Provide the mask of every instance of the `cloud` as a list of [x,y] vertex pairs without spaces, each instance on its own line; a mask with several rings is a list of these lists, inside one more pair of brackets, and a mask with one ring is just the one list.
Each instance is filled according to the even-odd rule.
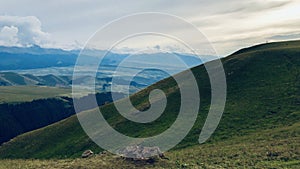
[[156,45],[152,48],[159,50],[160,50],[161,46],[160,48],[160,45]]
[[5,46],[15,46],[13,45],[17,44],[18,40],[17,38],[18,28],[14,26],[4,26],[0,31],[0,45]]
[[19,17],[21,16],[0,16],[0,45],[11,46],[23,46],[40,45],[42,46],[48,44],[50,41],[50,34],[45,32],[41,30],[41,23],[39,19],[37,17],[33,16]]
[[278,35],[272,36],[266,39],[273,40],[287,40],[300,39],[300,33],[296,33],[292,34],[288,34]]
[[240,1],[236,2],[232,1],[232,7],[227,10],[222,11],[215,14],[222,14],[220,15],[229,14],[237,14],[249,15],[250,13],[265,12],[268,10],[274,10],[275,8],[279,8],[287,5],[293,2],[291,0],[273,1],[264,1],[258,0],[260,1],[254,0],[250,1]]
[[[98,1],[84,0],[65,1],[61,2],[57,1],[49,1],[45,2],[33,0],[29,7],[28,1],[21,1],[11,0],[0,4],[1,14],[24,16],[30,14],[38,17],[43,23],[43,27],[47,32],[51,32],[51,43],[47,42],[49,35],[41,28],[41,24],[36,17],[29,19],[26,17],[14,17],[14,20],[22,19],[26,20],[38,20],[32,21],[37,25],[39,31],[31,31],[31,37],[37,37],[26,42],[20,37],[24,27],[14,24],[7,24],[3,25],[3,19],[0,17],[0,32],[6,26],[4,30],[5,34],[0,36],[0,41],[10,44],[15,43],[25,45],[35,43],[44,43],[42,46],[57,47],[67,49],[71,49],[78,46],[82,46],[98,29],[109,22],[122,16],[138,12],[161,12],[176,15],[185,19],[196,26],[212,43],[217,51],[223,56],[228,54],[237,49],[259,43],[263,43],[270,37],[278,35],[287,35],[299,33],[300,13],[299,7],[300,1],[294,0],[249,0],[245,1],[237,0],[217,0],[213,1],[203,0],[190,0],[187,2],[180,0],[154,0],[147,2],[135,0],[130,0],[126,1],[118,0],[104,2],[103,0]],[[159,41],[155,42],[150,40],[152,42],[142,43],[129,43],[129,45],[123,47],[126,51],[130,51],[148,46],[152,47],[159,43],[161,49],[172,45]],[[180,31],[185,32],[185,29],[180,27],[171,27],[166,29],[171,33],[174,31]],[[197,37],[192,37],[191,41],[197,40]],[[17,35],[14,34],[16,27],[18,30]],[[167,23],[162,23],[165,27],[167,27]],[[76,39],[79,43],[73,43]],[[286,36],[288,41],[290,36]],[[159,20],[158,17],[154,22]],[[121,27],[118,31],[123,30]],[[280,37],[272,37],[277,39]]]
[[[299,33],[300,20],[299,17],[300,11],[299,9],[300,1],[283,0],[268,0],[264,1],[252,0],[246,1],[228,0],[226,5],[222,4],[218,4],[217,10],[210,15],[203,17],[197,15],[191,18],[191,22],[195,24],[207,37],[221,55],[227,55],[240,48],[266,42],[270,37],[278,35],[286,35]],[[286,36],[285,38],[281,37],[283,40],[298,39],[294,37]],[[220,5],[227,6],[223,9]]]

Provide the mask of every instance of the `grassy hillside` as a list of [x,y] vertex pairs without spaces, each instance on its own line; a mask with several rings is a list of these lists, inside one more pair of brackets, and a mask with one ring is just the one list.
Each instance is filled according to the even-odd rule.
[[[208,110],[210,101],[210,86],[207,74],[203,66],[199,66],[192,69],[198,83],[201,96],[201,105],[197,121],[187,137],[175,148],[169,153],[171,160],[167,162],[161,162],[157,164],[183,167],[187,165],[209,167],[213,166],[217,168],[232,166],[254,165],[260,167],[272,165],[278,166],[299,165],[299,150],[297,146],[299,139],[300,102],[300,41],[265,44],[241,50],[222,60],[225,70],[227,79],[228,93],[225,111],[219,126],[211,139],[206,144],[199,146],[198,141],[199,134]],[[16,138],[0,147],[0,158],[61,158],[78,157],[86,149],[91,149],[96,152],[101,151],[83,132],[75,116],[42,129],[27,133]],[[124,119],[116,110],[113,104],[101,107],[103,114],[109,123],[117,130],[129,136],[140,137],[152,136],[161,133],[175,121],[180,104],[180,93],[176,84],[172,78],[168,78],[153,85],[131,97],[132,102],[137,108],[142,110],[148,108],[148,95],[151,90],[157,88],[161,89],[167,93],[168,104],[162,116],[154,122],[147,124],[138,124]],[[81,160],[72,160],[72,165],[81,165]],[[281,153],[266,155],[268,149]],[[33,165],[43,165],[44,161],[35,161]],[[18,161],[27,165],[31,165],[31,161]],[[95,157],[95,163],[101,161],[102,157]],[[8,161],[4,163],[13,165],[16,161]],[[109,161],[117,161],[109,157]],[[107,163],[104,158],[103,164]],[[47,161],[51,164],[55,162]],[[225,164],[227,160],[229,164]]]
[[300,165],[299,153],[300,149],[300,123],[298,122],[293,125],[285,127],[280,127],[275,129],[271,129],[255,132],[255,133],[240,137],[234,137],[228,140],[221,142],[217,142],[213,144],[205,144],[192,146],[181,150],[167,152],[165,155],[170,159],[168,160],[160,160],[153,164],[142,162],[137,162],[127,161],[111,154],[96,155],[88,159],[68,159],[28,160],[20,159],[10,160],[12,159],[1,160],[0,169],[5,169],[10,168],[19,169],[26,168],[30,169],[43,168],[47,169],[76,168],[84,168],[88,169],[101,168],[108,168],[113,169],[126,168],[130,169],[135,168],[202,168],[210,169],[231,168],[291,168],[298,169]]

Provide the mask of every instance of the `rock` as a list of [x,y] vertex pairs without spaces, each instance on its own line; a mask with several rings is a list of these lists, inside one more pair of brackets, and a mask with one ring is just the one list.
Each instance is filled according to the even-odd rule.
[[269,157],[278,157],[280,154],[281,153],[275,152],[268,152],[265,154]]
[[119,154],[123,157],[128,159],[139,160],[151,161],[155,161],[155,158],[160,157],[158,158],[167,159],[169,158],[166,158],[159,148],[160,147],[147,147],[135,145],[133,146],[129,146],[120,151],[119,150]]
[[159,156],[161,159],[165,159],[169,160],[169,158],[168,158],[162,153],[160,153]]
[[83,152],[81,156],[83,158],[87,158],[93,155],[94,154],[91,150],[87,150]]

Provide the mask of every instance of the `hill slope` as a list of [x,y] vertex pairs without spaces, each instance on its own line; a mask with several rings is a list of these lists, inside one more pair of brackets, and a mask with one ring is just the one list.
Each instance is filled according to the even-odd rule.
[[268,168],[272,169],[277,168],[291,168],[298,169],[300,165],[299,155],[300,139],[300,123],[298,122],[291,126],[283,127],[259,131],[252,134],[240,137],[235,137],[229,140],[212,144],[205,144],[192,146],[184,149],[164,153],[170,160],[162,160],[158,161],[153,164],[145,163],[141,162],[127,161],[119,157],[109,154],[103,154],[94,156],[88,159],[67,159],[29,160],[20,159],[10,160],[11,159],[1,160],[0,169],[15,168],[26,168],[30,169],[43,168],[47,169],[76,168],[84,168],[88,169],[103,168],[117,169],[122,168],[127,168],[129,169],[138,168],[206,168],[210,169],[221,168]]
[[[198,118],[193,128],[185,139],[174,149],[173,153],[180,153],[176,157],[185,151],[199,151],[184,148],[192,146],[198,147],[214,145],[225,144],[235,139],[237,140],[259,134],[263,130],[270,131],[283,129],[289,126],[298,125],[300,117],[300,41],[286,42],[266,44],[242,50],[222,60],[224,65],[227,78],[228,93],[225,111],[219,126],[217,130],[207,144],[201,146],[197,146],[199,134],[208,110],[210,101],[210,86],[208,77],[204,67],[200,66],[193,68],[192,70],[197,79],[201,96],[201,105]],[[91,149],[97,152],[101,151],[85,134],[79,124],[76,116],[74,116],[55,124],[23,135],[16,138],[0,147],[0,158],[58,158],[79,157],[83,150],[87,149]],[[131,99],[133,103],[137,108],[142,110],[148,108],[148,95],[151,90],[157,88],[161,89],[167,93],[168,104],[165,111],[161,117],[152,123],[146,124],[138,124],[127,120],[118,114],[113,104],[108,105],[101,107],[103,114],[109,123],[117,130],[129,136],[140,137],[152,136],[160,133],[169,127],[176,118],[180,105],[180,93],[173,78],[167,78],[132,96]],[[266,141],[266,144],[286,139],[286,137],[296,137],[292,139],[299,140],[299,131],[292,127],[287,133],[293,133],[287,135],[269,132],[271,134],[261,138],[261,141]],[[299,155],[299,151],[297,149],[289,155],[287,161],[300,160]],[[239,143],[244,144],[246,147],[251,145],[251,139],[245,139]],[[222,154],[221,148],[213,150]],[[283,159],[274,158],[275,161]]]

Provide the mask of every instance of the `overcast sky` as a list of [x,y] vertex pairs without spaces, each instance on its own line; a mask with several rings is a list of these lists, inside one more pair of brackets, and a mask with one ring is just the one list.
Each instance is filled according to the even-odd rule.
[[[45,47],[76,48],[80,47],[101,27],[111,21],[120,17],[134,13],[141,12],[160,12],[167,13],[181,17],[193,24],[206,36],[220,55],[227,55],[240,48],[268,41],[275,41],[295,39],[300,39],[300,0],[197,0],[153,0],[149,1],[133,0],[100,0],[96,1],[82,0],[56,0],[50,1],[28,0],[20,1],[12,0],[8,1],[0,0],[0,45],[13,46],[25,46],[36,44]],[[138,43],[138,46],[133,43],[127,48],[138,48],[142,45],[150,45]],[[158,41],[156,46],[154,39],[151,45],[157,49]],[[170,30],[177,28],[170,28]]]

